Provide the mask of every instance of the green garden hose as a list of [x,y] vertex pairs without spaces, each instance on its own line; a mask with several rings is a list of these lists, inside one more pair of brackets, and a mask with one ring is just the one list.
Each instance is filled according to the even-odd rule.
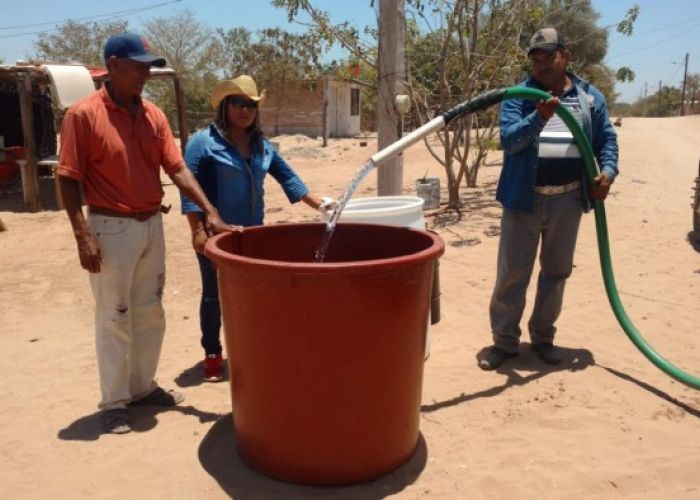
[[[613,311],[619,323],[634,345],[656,366],[668,375],[682,383],[695,389],[700,389],[700,379],[679,369],[659,354],[646,342],[628,317],[620,300],[612,268],[604,203],[600,201],[593,201],[600,261],[606,292]],[[550,99],[552,95],[537,89],[515,86],[510,88],[492,90],[479,95],[452,108],[372,156],[372,161],[376,166],[431,133],[444,127],[454,119],[465,114],[483,110],[504,100],[515,99],[524,99],[537,101]],[[568,109],[560,104],[555,111],[571,131],[583,158],[587,177],[590,184],[599,173],[588,138],[575,118]]]

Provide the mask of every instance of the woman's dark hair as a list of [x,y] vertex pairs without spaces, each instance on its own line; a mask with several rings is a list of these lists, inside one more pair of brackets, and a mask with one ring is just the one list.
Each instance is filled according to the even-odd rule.
[[[259,152],[263,152],[263,144],[262,139],[264,135],[260,122],[260,118],[259,107],[254,121],[247,129],[249,141],[251,148]],[[229,128],[227,109],[229,99],[233,96],[228,96],[222,100],[217,109],[215,120],[216,125],[224,134],[228,134]]]

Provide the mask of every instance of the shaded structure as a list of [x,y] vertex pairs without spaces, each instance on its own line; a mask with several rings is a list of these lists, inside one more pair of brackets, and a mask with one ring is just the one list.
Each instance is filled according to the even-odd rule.
[[[59,81],[49,73],[49,66],[42,63],[25,63],[14,65],[0,65],[0,135],[3,139],[0,148],[1,160],[16,162],[19,166],[24,204],[29,211],[34,212],[42,210],[38,180],[40,167],[45,167],[55,179],[57,144],[56,131],[60,129],[59,121],[64,107],[57,99],[56,86],[72,83]],[[156,80],[160,79],[173,80],[177,110],[177,122],[183,153],[188,135],[184,109],[184,99],[179,75],[174,70],[167,68],[151,68],[151,77]],[[96,89],[102,86],[109,77],[105,68],[88,68]],[[62,208],[58,185],[56,181],[57,204]],[[75,67],[81,65],[51,65],[50,68]]]

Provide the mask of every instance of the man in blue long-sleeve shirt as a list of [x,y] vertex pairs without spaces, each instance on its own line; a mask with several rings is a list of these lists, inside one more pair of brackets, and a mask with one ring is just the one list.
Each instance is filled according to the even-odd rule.
[[[528,55],[532,69],[530,78],[520,85],[545,90],[553,96],[546,101],[510,100],[503,103],[500,112],[500,133],[504,154],[504,164],[497,188],[497,198],[503,206],[496,282],[490,305],[490,317],[493,345],[479,356],[479,367],[492,371],[517,354],[521,332],[519,324],[524,310],[526,292],[540,246],[540,270],[534,307],[528,326],[533,349],[543,362],[555,365],[562,361],[561,351],[553,343],[556,330],[555,323],[561,313],[565,283],[572,271],[575,246],[582,212],[590,210],[590,200],[604,200],[618,171],[618,145],[615,131],[609,119],[603,95],[593,85],[566,71],[570,58],[563,36],[553,28],[545,28],[536,32],[530,40]],[[554,111],[560,103],[569,109],[587,134],[601,171],[589,190],[582,158],[571,133]]]

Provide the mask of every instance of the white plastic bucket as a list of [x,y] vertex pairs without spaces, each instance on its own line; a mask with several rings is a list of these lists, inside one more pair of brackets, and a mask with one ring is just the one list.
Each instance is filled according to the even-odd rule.
[[[388,224],[424,230],[426,226],[423,211],[424,198],[405,196],[383,196],[381,197],[353,198],[349,200],[340,216],[339,222],[347,222]],[[426,361],[430,354],[430,321],[429,319],[426,335],[424,358]]]
[[381,196],[383,197],[359,198],[351,198],[348,202],[340,216],[340,222],[348,222],[389,224],[425,230],[425,220],[423,216],[423,199],[417,197],[403,196]]

